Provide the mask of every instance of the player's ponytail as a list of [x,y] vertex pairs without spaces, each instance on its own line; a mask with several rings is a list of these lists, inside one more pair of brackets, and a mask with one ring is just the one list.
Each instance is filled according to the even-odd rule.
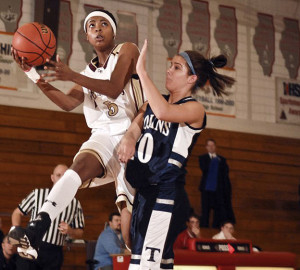
[[[221,55],[207,59],[197,51],[184,51],[188,54],[196,76],[197,75],[198,79],[192,91],[194,92],[198,87],[203,87],[209,79],[209,81],[215,94],[219,96],[229,94],[225,91],[225,87],[230,87],[234,84],[235,80],[234,78],[225,75],[219,74],[216,70],[217,68],[221,68],[225,66],[227,62],[226,56]],[[189,66],[190,71],[189,74],[193,74],[193,73]]]

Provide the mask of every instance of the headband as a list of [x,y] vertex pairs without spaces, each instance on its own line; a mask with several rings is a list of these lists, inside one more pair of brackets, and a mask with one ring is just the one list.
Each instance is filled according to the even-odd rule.
[[183,57],[187,63],[193,74],[194,75],[196,75],[196,73],[194,69],[193,65],[188,54],[186,52],[182,52],[178,54]]
[[108,20],[113,30],[115,36],[116,34],[116,25],[115,23],[109,15],[104,12],[100,11],[94,11],[87,15],[87,16],[84,21],[84,31],[87,32],[86,25],[87,21],[92,17],[96,16],[100,16]]

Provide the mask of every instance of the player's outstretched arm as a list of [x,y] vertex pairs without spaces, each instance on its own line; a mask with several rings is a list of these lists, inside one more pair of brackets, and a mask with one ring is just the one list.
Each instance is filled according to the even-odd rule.
[[13,47],[12,49],[12,55],[15,61],[18,65],[33,82],[37,84],[37,85],[47,97],[63,110],[67,111],[71,111],[82,103],[84,99],[83,91],[81,86],[76,85],[66,94],[61,91],[50,84],[44,80],[43,76],[40,76],[37,72],[34,67],[28,65],[25,61],[24,57],[20,58],[17,52]]
[[151,108],[158,119],[170,122],[175,122],[179,123],[184,122],[192,125],[196,127],[201,127],[203,122],[204,114],[204,109],[203,105],[198,102],[189,102],[180,105],[169,103],[166,100],[161,94],[149,76],[146,70],[147,39],[145,41],[139,57],[136,68],[144,90]]
[[127,42],[123,45],[119,53],[118,61],[113,71],[109,80],[103,80],[91,78],[79,73],[75,72],[57,58],[56,61],[48,60],[48,63],[52,65],[46,68],[50,72],[42,76],[48,82],[59,80],[66,80],[70,81],[94,91],[112,98],[117,98],[122,92],[125,86],[131,77],[135,72],[135,66],[139,56],[139,52],[137,47],[132,43]]
[[128,160],[132,158],[135,152],[135,147],[136,143],[139,138],[140,137],[143,123],[144,115],[146,109],[147,103],[144,103],[142,107],[140,109],[137,115],[124,135],[121,140],[117,150],[119,160],[125,164]]

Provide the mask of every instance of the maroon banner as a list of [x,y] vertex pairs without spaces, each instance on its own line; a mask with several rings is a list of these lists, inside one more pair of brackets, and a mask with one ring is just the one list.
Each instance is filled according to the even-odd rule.
[[93,49],[92,47],[86,39],[86,33],[84,32],[83,25],[85,18],[89,13],[96,9],[103,9],[103,7],[85,4],[84,5],[85,15],[81,21],[80,24],[81,25],[80,29],[77,34],[78,40],[82,48],[82,49],[85,53],[85,59],[86,63],[89,63],[91,60],[93,56]]
[[72,14],[70,6],[70,1],[65,0],[61,0],[60,3],[59,25],[58,30],[57,51],[57,53],[60,57],[60,58],[64,63],[69,64],[69,60],[72,52],[72,34],[73,32],[72,27],[73,23]]
[[125,42],[132,42],[138,45],[138,28],[136,18],[136,14],[131,12],[121,11],[117,11],[118,21],[118,25],[116,38],[116,42],[117,44]]
[[159,15],[157,19],[157,26],[160,32],[163,39],[163,44],[166,49],[168,53],[168,57],[171,58],[178,53],[182,40],[182,11],[181,4],[180,0],[164,0],[163,4],[159,10]]
[[220,49],[222,54],[224,54],[227,58],[227,63],[226,67],[230,68],[234,68],[235,60],[237,53],[237,21],[234,7],[219,5],[220,16],[216,23],[216,27],[214,35],[217,43]]
[[193,50],[197,50],[203,55],[207,55],[210,47],[210,16],[208,6],[208,2],[199,0],[192,0],[192,11],[189,15],[189,18],[186,27],[186,31],[191,41]]
[[0,3],[0,24],[4,24],[4,28],[0,25],[0,31],[9,32],[9,33],[13,33],[16,31],[19,26],[19,21],[22,15],[22,7],[23,1],[21,0],[1,0]]
[[263,70],[264,75],[270,76],[272,72],[272,68],[275,60],[275,32],[273,20],[273,16],[267,14],[259,13],[257,14],[258,20],[258,24],[255,29],[255,34],[253,38],[253,43],[257,53],[259,57],[259,63]]
[[299,65],[300,59],[300,43],[299,24],[298,20],[286,18],[284,18],[284,22],[285,28],[282,33],[282,36],[280,42],[280,49],[285,60],[285,65],[289,73],[290,78],[295,79],[297,78],[298,74]]

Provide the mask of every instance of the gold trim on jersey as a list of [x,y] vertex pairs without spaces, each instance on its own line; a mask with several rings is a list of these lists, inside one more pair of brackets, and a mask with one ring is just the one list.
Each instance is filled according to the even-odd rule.
[[144,103],[145,102],[143,92],[141,83],[138,77],[138,75],[133,75],[131,78],[131,85],[135,102],[137,112],[139,109]]
[[[105,178],[107,174],[107,170],[101,157],[97,152],[91,149],[82,149],[77,153],[73,159],[73,161],[82,153],[89,153],[96,157],[102,166],[104,171],[102,175],[100,176],[94,177],[97,178]],[[94,178],[88,180],[87,180],[84,182],[82,184],[79,188],[86,188],[90,187],[91,184],[94,180]]]

